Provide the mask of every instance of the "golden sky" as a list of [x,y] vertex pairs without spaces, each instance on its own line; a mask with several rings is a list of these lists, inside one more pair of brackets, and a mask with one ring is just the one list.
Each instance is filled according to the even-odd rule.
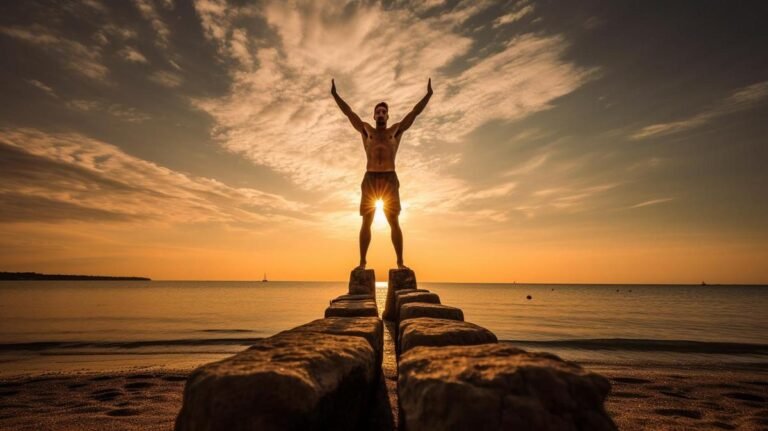
[[[572,2],[556,5],[531,1],[280,1],[248,2],[153,0],[117,2],[83,0],[52,5],[35,2],[8,2],[0,7],[0,47],[4,55],[0,87],[4,100],[0,112],[0,270],[147,276],[157,279],[252,279],[343,280],[358,262],[359,200],[366,159],[361,139],[329,94],[333,77],[339,93],[364,120],[373,123],[373,106],[381,100],[389,104],[391,124],[400,120],[425,93],[429,76],[435,95],[402,139],[397,159],[406,261],[421,281],[655,283],[768,283],[767,117],[768,111],[768,57],[758,14],[722,3],[681,2],[665,8],[631,2],[602,5]],[[381,281],[396,261],[385,220],[378,216],[368,259]]]

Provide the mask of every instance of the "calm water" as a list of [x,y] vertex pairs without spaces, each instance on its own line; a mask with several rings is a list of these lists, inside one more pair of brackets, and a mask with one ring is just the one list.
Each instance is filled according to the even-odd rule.
[[[76,281],[0,282],[0,375],[48,372],[160,367],[183,368],[218,359],[243,349],[256,338],[265,337],[321,317],[330,299],[346,292],[345,282],[221,282],[177,281],[127,282]],[[438,293],[444,304],[462,307],[466,320],[491,329],[501,340],[514,340],[526,349],[552,351],[566,358],[586,362],[644,361],[671,364],[742,364],[756,367],[768,362],[768,286],[677,286],[476,284],[420,283],[422,287]],[[382,309],[387,285],[377,285],[377,298]]]

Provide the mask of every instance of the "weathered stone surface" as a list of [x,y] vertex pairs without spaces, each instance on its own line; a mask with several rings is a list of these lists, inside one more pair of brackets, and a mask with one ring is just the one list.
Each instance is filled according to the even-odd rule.
[[175,424],[175,430],[263,430],[358,429],[374,390],[378,375],[374,350],[363,337],[316,333],[288,332],[261,340],[248,349],[226,359],[205,365],[193,371],[185,385],[182,407]]
[[410,293],[415,293],[419,292],[426,293],[430,292],[429,290],[425,289],[400,289],[402,290],[398,290],[394,291],[395,301],[398,296]]
[[417,285],[415,273],[410,269],[390,269],[389,274],[387,294],[383,316],[384,319],[389,320],[395,320],[396,311],[395,308],[395,292],[399,290],[410,289],[416,289]]
[[369,300],[349,300],[347,301],[342,301],[334,302],[327,308],[326,308],[324,317],[364,317],[368,316],[375,317],[379,316],[375,301]]
[[440,300],[437,294],[430,292],[414,292],[410,293],[398,294],[395,299],[395,306],[393,311],[391,320],[395,321],[399,321],[399,311],[403,304],[414,302],[419,302],[440,304]]
[[616,426],[607,414],[603,405],[611,385],[604,377],[587,371],[574,363],[566,362],[554,355],[543,353],[529,353],[505,344],[485,344],[474,346],[450,347],[417,347],[402,355],[399,364],[399,402],[402,421],[407,431],[454,430],[533,430],[539,431],[616,430]]
[[329,304],[340,301],[357,300],[375,300],[375,296],[371,294],[344,294],[346,295],[341,295],[331,300]]
[[411,302],[402,305],[399,311],[399,320],[401,321],[412,318],[427,317],[463,321],[464,319],[463,311],[458,308],[439,304],[435,304],[420,302]]
[[389,270],[388,285],[396,286],[396,290],[401,289],[417,288],[416,276],[414,271],[410,269],[403,269],[395,268]]
[[322,319],[318,319],[283,332],[318,333],[358,336],[366,339],[377,354],[377,363],[380,365],[383,353],[383,321],[377,317],[329,317]]
[[398,349],[401,354],[416,346],[449,346],[472,345],[497,342],[497,337],[492,332],[485,328],[468,322],[435,318],[422,317],[400,321],[398,336]]
[[350,274],[349,289],[349,294],[366,294],[375,295],[375,274],[373,269],[353,269]]

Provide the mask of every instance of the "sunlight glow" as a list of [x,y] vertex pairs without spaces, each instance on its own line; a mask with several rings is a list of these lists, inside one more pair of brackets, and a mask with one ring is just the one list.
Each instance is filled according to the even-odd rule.
[[381,199],[377,199],[375,203],[375,211],[374,220],[373,224],[375,228],[380,229],[385,228],[388,224],[383,210],[384,204]]

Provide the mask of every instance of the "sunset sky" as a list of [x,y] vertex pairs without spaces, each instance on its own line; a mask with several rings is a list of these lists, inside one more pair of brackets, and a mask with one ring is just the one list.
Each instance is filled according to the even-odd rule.
[[[768,39],[766,2],[692,1],[555,2],[513,1],[260,2],[203,0],[68,1],[5,1],[0,6],[0,93],[0,271],[150,276],[154,279],[260,279],[264,272],[275,280],[343,280],[358,262],[359,200],[366,159],[361,139],[329,94],[332,77],[342,98],[371,125],[375,103],[387,101],[391,124],[400,120],[425,94],[430,76],[435,95],[402,140],[397,158],[406,262],[421,281],[693,283],[768,283]],[[396,261],[385,220],[376,220],[368,260],[382,281]]]

